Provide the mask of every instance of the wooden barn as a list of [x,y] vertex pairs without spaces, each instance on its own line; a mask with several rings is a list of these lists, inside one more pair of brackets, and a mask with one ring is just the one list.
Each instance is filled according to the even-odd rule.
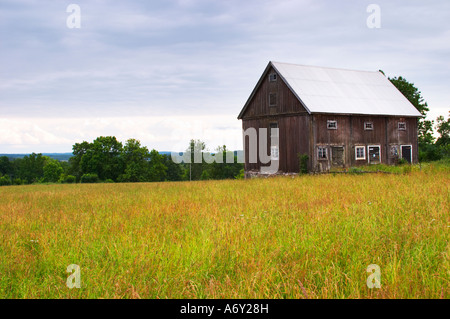
[[269,137],[267,148],[272,160],[278,160],[278,172],[299,172],[299,154],[308,154],[308,169],[314,172],[327,171],[335,167],[345,168],[376,163],[395,164],[400,157],[411,163],[418,162],[418,120],[421,114],[381,72],[360,71],[310,66],[273,62],[269,62],[257,84],[237,118],[242,120],[244,138],[245,172],[258,171],[265,166],[259,159],[249,161],[249,138],[246,134],[248,128],[254,128],[258,133],[260,128],[278,128],[279,144],[271,148]]

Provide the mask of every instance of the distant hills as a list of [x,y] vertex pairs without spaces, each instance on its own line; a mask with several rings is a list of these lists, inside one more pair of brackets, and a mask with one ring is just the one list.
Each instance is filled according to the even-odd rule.
[[[71,156],[72,158],[73,154],[71,153],[42,153],[42,155],[55,159],[59,161],[68,161]],[[22,158],[31,154],[32,153],[27,153],[29,154],[0,154],[0,157],[5,156],[9,158],[11,160],[18,158]],[[167,151],[160,151],[159,153],[162,155],[169,155],[173,152]],[[237,154],[238,151],[234,151],[234,155],[238,155]]]
[[[68,161],[70,157],[74,156],[73,155],[72,153],[42,153],[42,155],[61,161]],[[0,157],[5,156],[12,160],[18,158],[22,158],[26,156],[30,155],[30,153],[26,154],[0,154]],[[172,153],[169,151],[160,151],[159,153],[163,155],[169,155]],[[235,154],[236,156],[236,152],[235,150]]]
[[[71,156],[72,158],[73,154],[71,153],[42,153],[42,155],[47,156],[54,159],[61,161],[68,161]],[[10,159],[22,158],[31,154],[32,153],[27,153],[29,154],[0,154],[0,158],[1,156],[5,156],[9,158]]]

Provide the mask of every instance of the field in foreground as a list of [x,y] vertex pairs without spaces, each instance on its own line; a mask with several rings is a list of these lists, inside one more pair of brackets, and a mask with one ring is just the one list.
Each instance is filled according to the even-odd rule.
[[[246,180],[164,183],[124,184],[41,185],[0,187],[0,298],[450,298],[450,255],[449,170],[428,167],[407,175],[389,175],[385,174],[304,176]],[[81,268],[81,288],[68,289],[66,267],[75,263]],[[365,271],[370,264],[379,264],[381,272],[381,288],[369,289],[366,284],[369,274]]]

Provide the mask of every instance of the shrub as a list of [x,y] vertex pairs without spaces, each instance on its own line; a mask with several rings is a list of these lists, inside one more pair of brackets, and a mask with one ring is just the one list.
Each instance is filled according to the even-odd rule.
[[114,180],[110,179],[107,179],[103,182],[106,183],[115,183]]
[[409,164],[409,163],[406,159],[402,158],[398,159],[398,160],[397,164],[400,165]]
[[302,174],[307,174],[308,172],[308,162],[309,158],[307,154],[302,154],[298,153],[297,155],[299,160],[299,173]]
[[15,178],[13,181],[13,184],[16,185],[21,185],[25,184],[25,181],[19,178]]
[[11,185],[11,180],[9,176],[5,175],[5,176],[0,177],[0,186],[4,186]]
[[64,178],[63,182],[66,183],[70,183],[68,184],[75,183],[76,183],[76,177],[72,175],[68,175]]
[[99,181],[98,175],[94,173],[88,173],[83,175],[82,174],[80,182],[83,183],[98,183]]
[[239,174],[235,176],[235,179],[244,179],[245,176],[244,169],[241,169],[239,172]]

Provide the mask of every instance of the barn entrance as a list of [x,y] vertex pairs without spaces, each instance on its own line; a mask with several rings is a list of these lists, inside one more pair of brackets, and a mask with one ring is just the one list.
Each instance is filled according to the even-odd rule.
[[370,145],[372,146],[368,146],[369,152],[369,159],[368,157],[369,164],[376,164],[381,163],[380,148],[380,146],[378,146]]
[[343,167],[344,165],[344,147],[340,147],[332,146],[331,149],[331,165],[334,167]]
[[401,154],[403,159],[404,159],[410,163],[412,162],[412,146],[410,145],[402,145],[401,148]]

